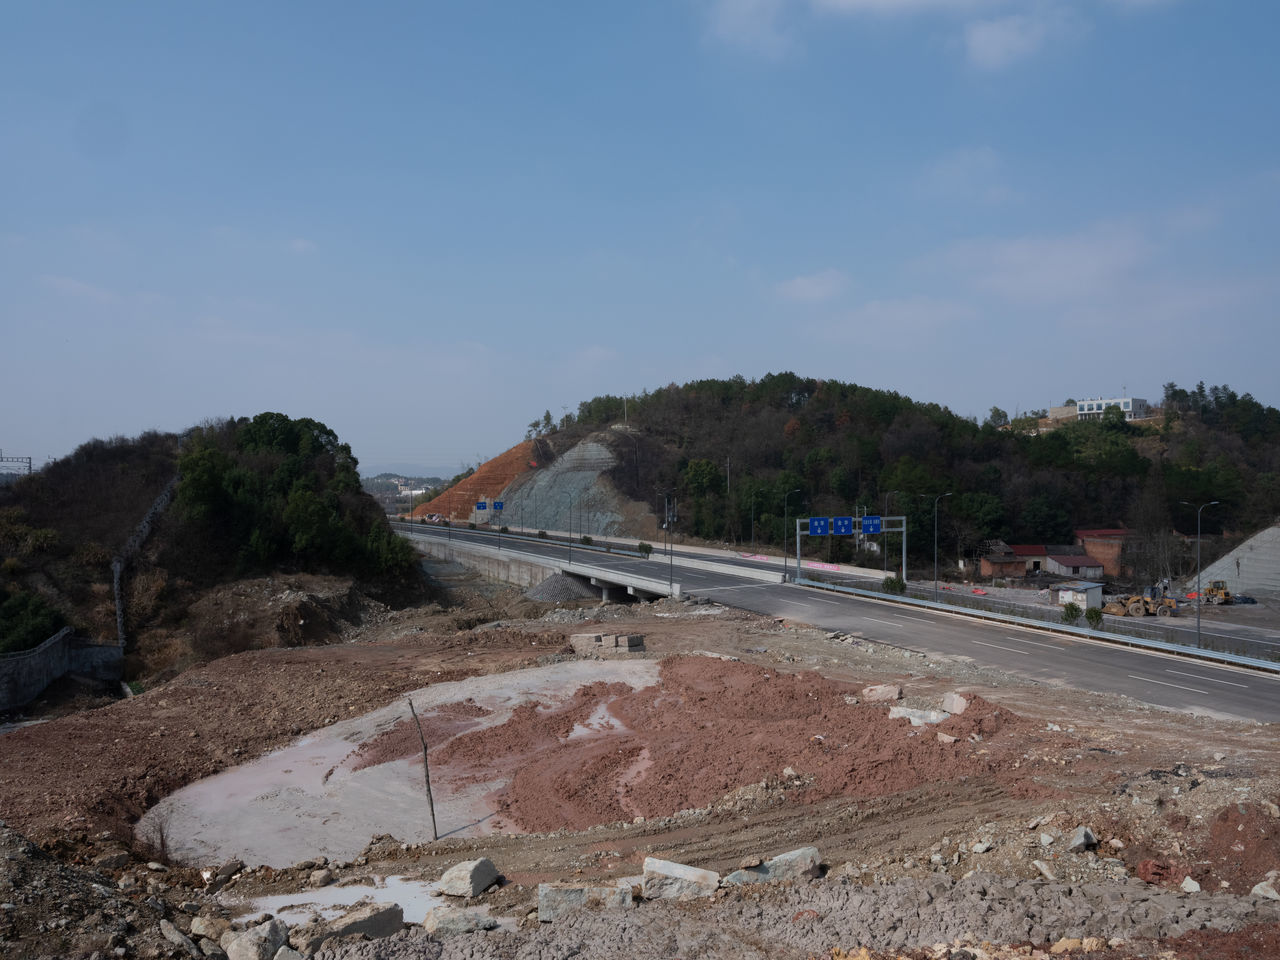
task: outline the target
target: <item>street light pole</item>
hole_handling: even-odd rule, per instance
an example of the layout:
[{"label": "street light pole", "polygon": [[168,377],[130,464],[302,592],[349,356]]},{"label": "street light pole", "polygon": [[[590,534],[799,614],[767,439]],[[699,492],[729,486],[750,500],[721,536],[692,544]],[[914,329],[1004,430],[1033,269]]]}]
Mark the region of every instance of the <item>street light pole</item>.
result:
[{"label": "street light pole", "polygon": [[754,510],[756,498],[758,491],[753,490],[751,501],[751,551],[754,555],[756,549],[754,519]]},{"label": "street light pole", "polygon": [[[1197,533],[1196,544],[1197,580],[1196,605],[1197,649],[1201,644],[1201,609],[1203,601],[1201,583],[1201,513],[1205,507],[1220,504],[1218,500],[1199,505],[1197,512]],[[1179,501],[1187,506],[1194,505],[1187,501]]]},{"label": "street light pole", "polygon": [[[938,602],[938,504],[941,499],[951,496],[953,492],[948,492],[934,497],[934,507],[933,511],[934,525],[934,603]],[[929,495],[920,495],[926,497]]]},{"label": "street light pole", "polygon": [[[887,577],[887,529],[882,534],[883,570]],[[887,512],[887,507],[890,497],[900,491],[897,490],[887,491],[883,496],[882,523],[883,525],[884,516]]]},{"label": "street light pole", "polygon": [[571,495],[568,499],[569,506],[568,523],[568,557],[569,563],[572,563],[572,557],[573,535],[572,530],[573,508],[573,498]]},{"label": "street light pole", "polygon": [[[788,555],[787,550],[788,522],[789,514],[789,497],[800,492],[800,488],[797,488],[785,494],[784,499],[784,581],[786,573]],[[799,556],[798,537],[797,540],[797,567],[799,567]]]}]

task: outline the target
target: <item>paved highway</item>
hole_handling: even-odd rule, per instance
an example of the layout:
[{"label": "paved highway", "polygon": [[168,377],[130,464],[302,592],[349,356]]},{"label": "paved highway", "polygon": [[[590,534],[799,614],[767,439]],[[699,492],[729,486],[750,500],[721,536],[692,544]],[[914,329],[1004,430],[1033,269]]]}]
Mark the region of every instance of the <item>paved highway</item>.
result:
[{"label": "paved highway", "polygon": [[[790,584],[767,584],[733,574],[682,567],[678,548],[672,559],[674,579],[686,594],[767,615],[783,617],[827,629],[860,633],[867,638],[939,657],[964,657],[1037,682],[1129,696],[1140,701],[1203,715],[1226,716],[1269,722],[1280,721],[1280,677],[1061,635],[1049,631],[1007,626],[935,611],[904,607],[891,602],[847,596]],[[574,561],[659,578],[668,568],[668,557],[655,552],[649,561],[575,547]],[[505,537],[503,547],[556,560],[568,560],[568,548],[561,543]],[[496,536],[487,532],[414,525],[412,533],[494,544]],[[733,557],[727,565],[750,565]]]}]

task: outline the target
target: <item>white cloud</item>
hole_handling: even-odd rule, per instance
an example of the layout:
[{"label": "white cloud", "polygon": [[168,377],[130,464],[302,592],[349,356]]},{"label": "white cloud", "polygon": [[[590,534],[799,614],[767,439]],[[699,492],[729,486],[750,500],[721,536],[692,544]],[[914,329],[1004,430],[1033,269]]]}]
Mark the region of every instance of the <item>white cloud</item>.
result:
[{"label": "white cloud", "polygon": [[964,32],[964,43],[969,62],[980,69],[998,70],[1031,56],[1043,46],[1050,32],[1050,22],[1046,19],[1038,16],[1018,14],[995,19],[975,21],[966,25]]},{"label": "white cloud", "polygon": [[115,303],[122,298],[114,291],[70,277],[55,275],[41,275],[38,279],[40,285],[66,296],[76,299],[85,300],[97,303]]},{"label": "white cloud", "polygon": [[780,18],[789,0],[715,0],[711,10],[711,31],[716,38],[732,45],[773,58],[783,57],[794,45],[781,26]]},{"label": "white cloud", "polygon": [[1035,304],[1060,303],[1106,297],[1131,278],[1151,259],[1152,246],[1141,230],[1129,223],[1103,223],[1077,233],[996,240],[969,241],[957,245],[943,255],[942,264],[978,289],[1010,301]]},{"label": "white cloud", "polygon": [[838,320],[815,328],[813,334],[828,340],[858,343],[881,342],[890,337],[899,343],[902,338],[932,336],[961,325],[971,324],[979,318],[973,307],[959,302],[921,296],[868,301],[843,314]]},{"label": "white cloud", "polygon": [[779,284],[776,289],[779,295],[788,300],[812,303],[829,301],[839,295],[847,285],[847,277],[842,271],[835,269],[827,269],[811,274],[798,276]]},{"label": "white cloud", "polygon": [[1004,163],[998,152],[989,146],[957,148],[943,155],[925,171],[920,183],[926,192],[946,199],[994,204],[1004,203],[1014,198],[1014,193],[1003,181]]}]

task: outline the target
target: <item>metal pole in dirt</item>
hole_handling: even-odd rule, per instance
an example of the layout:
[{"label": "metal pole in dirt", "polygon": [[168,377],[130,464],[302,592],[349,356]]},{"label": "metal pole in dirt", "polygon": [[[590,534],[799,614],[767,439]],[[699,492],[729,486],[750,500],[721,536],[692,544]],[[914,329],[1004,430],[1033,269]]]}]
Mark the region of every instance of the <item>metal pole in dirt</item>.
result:
[{"label": "metal pole in dirt", "polygon": [[417,716],[410,698],[408,703],[411,714],[415,722],[422,746],[424,766],[424,778],[427,802],[430,820],[431,840],[435,842],[438,838],[429,773],[427,744],[422,729],[420,721]]}]

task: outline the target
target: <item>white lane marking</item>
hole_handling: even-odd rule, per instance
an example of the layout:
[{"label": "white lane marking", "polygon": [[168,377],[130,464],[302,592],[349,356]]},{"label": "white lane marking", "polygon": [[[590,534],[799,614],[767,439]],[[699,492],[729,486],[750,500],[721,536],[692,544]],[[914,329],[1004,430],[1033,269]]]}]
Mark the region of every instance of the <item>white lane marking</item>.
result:
[{"label": "white lane marking", "polygon": [[1170,669],[1166,669],[1167,673],[1223,684],[1248,689],[1247,685],[1203,676]]},{"label": "white lane marking", "polygon": [[777,598],[777,602],[794,605],[804,606],[808,606],[808,604],[803,602]]},{"label": "white lane marking", "polygon": [[971,642],[1022,655],[1030,655],[1030,652],[1007,647],[978,640],[974,640]]},{"label": "white lane marking", "polygon": [[901,614],[895,614],[905,619],[914,620],[919,622],[931,624],[936,624],[937,621]]},{"label": "white lane marking", "polygon": [[822,598],[815,597],[811,599],[816,601],[835,605],[839,605],[840,601]]},{"label": "white lane marking", "polygon": [[1055,645],[1043,643],[1041,642],[1012,637],[1006,637],[1006,639],[1017,642],[1020,642],[1060,651],[1064,649]]},{"label": "white lane marking", "polygon": [[864,617],[864,619],[881,624],[903,628],[905,625],[899,623],[888,621],[880,620],[876,618],[868,617]]},{"label": "white lane marking", "polygon": [[1207,695],[1209,691],[1202,690],[1195,688],[1136,675],[1128,675],[1129,678],[1176,688]]}]

